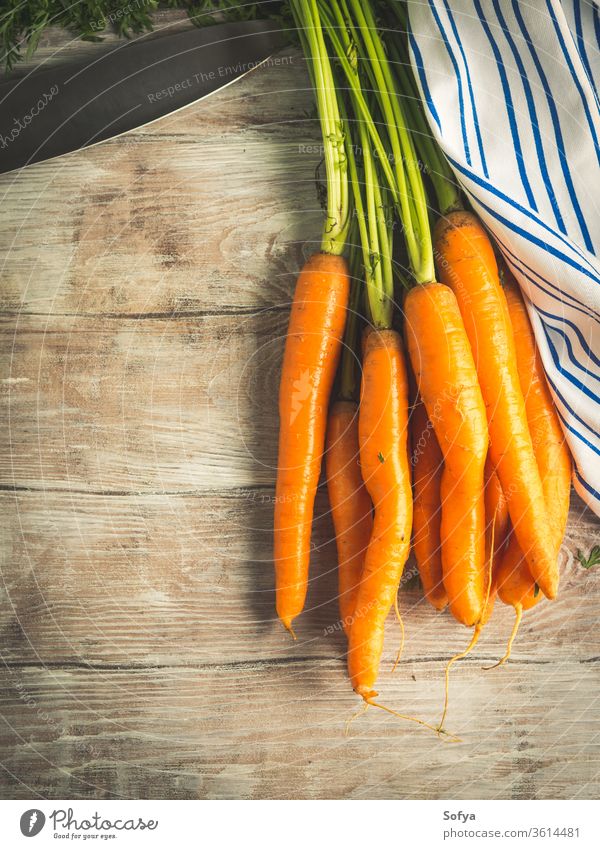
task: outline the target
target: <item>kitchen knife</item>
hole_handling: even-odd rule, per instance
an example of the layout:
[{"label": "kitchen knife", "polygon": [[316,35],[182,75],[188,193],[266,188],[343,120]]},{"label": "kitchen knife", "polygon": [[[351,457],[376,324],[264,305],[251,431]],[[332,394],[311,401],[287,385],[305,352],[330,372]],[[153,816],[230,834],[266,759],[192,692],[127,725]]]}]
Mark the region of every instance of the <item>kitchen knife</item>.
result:
[{"label": "kitchen knife", "polygon": [[0,173],[10,171],[100,142],[149,123],[186,106],[228,85],[268,59],[271,54],[285,44],[284,34],[272,22],[246,21],[197,28],[163,36],[145,36],[132,42],[120,42],[100,55],[77,62],[34,72],[22,78],[0,82]]}]

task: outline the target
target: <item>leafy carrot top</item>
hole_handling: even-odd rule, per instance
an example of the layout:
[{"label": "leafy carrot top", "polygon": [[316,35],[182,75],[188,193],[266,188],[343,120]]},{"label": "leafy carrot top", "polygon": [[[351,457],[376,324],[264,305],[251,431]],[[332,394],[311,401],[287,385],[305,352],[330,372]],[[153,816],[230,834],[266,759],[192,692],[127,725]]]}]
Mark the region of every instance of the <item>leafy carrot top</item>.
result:
[{"label": "leafy carrot top", "polygon": [[578,550],[577,557],[583,568],[588,569],[592,568],[600,564],[600,545],[594,545],[591,549],[587,558],[581,550]]}]

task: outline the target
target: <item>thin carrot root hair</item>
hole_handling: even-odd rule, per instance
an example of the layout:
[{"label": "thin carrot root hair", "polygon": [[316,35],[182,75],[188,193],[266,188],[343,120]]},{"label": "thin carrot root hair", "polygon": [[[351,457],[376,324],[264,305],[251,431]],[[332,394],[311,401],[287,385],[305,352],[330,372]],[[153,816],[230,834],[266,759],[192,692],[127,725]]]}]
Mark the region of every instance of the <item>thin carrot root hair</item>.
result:
[{"label": "thin carrot root hair", "polygon": [[405,642],[405,630],[403,620],[399,610],[398,602],[398,598],[396,594],[394,605],[395,605],[395,612],[401,631],[401,643],[397,653],[395,661],[392,669],[392,673],[394,673],[397,667],[403,653]]},{"label": "thin carrot root hair", "polygon": [[360,709],[347,720],[345,724],[345,731],[344,736],[349,736],[350,726],[356,719],[365,714],[369,706],[369,702],[365,699],[362,704]]},{"label": "thin carrot root hair", "polygon": [[[375,707],[403,720],[415,723],[434,732],[439,736],[446,735],[446,742],[462,742],[461,738],[429,723],[416,717],[403,714],[375,701],[372,696],[362,696],[363,704],[357,712],[346,721],[345,732],[346,737],[349,733],[350,725],[367,711],[369,706]],[[395,613],[401,628],[401,642],[392,671],[395,671],[402,654],[405,642],[405,631],[403,621],[399,610],[397,594],[395,600]]]},{"label": "thin carrot root hair", "polygon": [[509,660],[512,651],[512,647],[520,626],[523,612],[522,604],[519,603],[514,606],[516,616],[514,625],[508,641],[506,651],[503,657],[496,663],[491,666],[483,667],[484,670],[490,670],[501,666]]},{"label": "thin carrot root hair", "polygon": [[413,722],[436,733],[438,737],[442,735],[446,735],[446,742],[462,742],[461,738],[429,723],[416,717],[408,715],[402,714],[384,705],[369,698],[365,698],[365,703],[368,707],[370,705],[405,721]]},{"label": "thin carrot root hair", "polygon": [[489,599],[492,582],[492,572],[494,545],[495,526],[497,511],[496,511],[493,521],[490,548],[487,585],[486,594],[480,621],[476,624],[471,641],[465,650],[455,655],[448,661],[445,671],[445,685],[444,706],[441,720],[437,729],[439,733],[446,733],[443,728],[447,713],[449,701],[449,682],[450,670],[453,664],[468,655],[476,645],[478,641],[484,626],[483,622]]},{"label": "thin carrot root hair", "polygon": [[436,733],[438,737],[445,734],[446,742],[463,742],[460,738],[425,721],[413,716],[402,714],[370,698],[363,697],[364,700],[361,708],[346,721],[345,730],[345,736],[349,736],[350,725],[358,718],[364,715],[370,706],[380,709],[396,717],[406,721],[413,722]]},{"label": "thin carrot root hair", "polygon": [[447,713],[449,701],[449,682],[450,670],[454,663],[466,657],[473,649],[476,645],[483,629],[483,625],[480,621],[475,627],[472,638],[467,648],[453,656],[447,663],[445,671],[445,692],[443,713],[437,729],[438,733],[446,733],[443,727]]}]

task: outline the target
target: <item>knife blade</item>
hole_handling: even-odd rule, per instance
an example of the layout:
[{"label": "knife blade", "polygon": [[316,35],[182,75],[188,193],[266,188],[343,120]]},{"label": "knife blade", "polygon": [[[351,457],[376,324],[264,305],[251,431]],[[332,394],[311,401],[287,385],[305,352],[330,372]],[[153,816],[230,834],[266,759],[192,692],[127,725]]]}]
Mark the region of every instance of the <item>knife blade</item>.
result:
[{"label": "knife blade", "polygon": [[32,73],[22,79],[0,82],[0,173],[4,173],[98,143],[159,119],[225,87],[268,59],[271,54],[285,44],[284,34],[270,21],[244,21],[193,29],[158,37],[145,36],[133,42],[121,42],[98,56]]}]

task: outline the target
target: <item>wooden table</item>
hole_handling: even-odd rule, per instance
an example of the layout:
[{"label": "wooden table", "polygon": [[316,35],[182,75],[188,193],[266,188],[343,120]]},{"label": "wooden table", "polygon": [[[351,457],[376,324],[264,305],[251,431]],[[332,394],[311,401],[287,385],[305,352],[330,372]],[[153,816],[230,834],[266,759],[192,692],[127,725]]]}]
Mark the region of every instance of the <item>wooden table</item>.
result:
[{"label": "wooden table", "polygon": [[[510,665],[490,672],[481,668],[501,656],[514,617],[499,606],[473,655],[453,669],[448,725],[464,742],[444,744],[431,733],[372,708],[344,733],[345,721],[360,707],[347,681],[335,593],[335,551],[324,492],[318,498],[310,595],[294,644],[274,618],[271,537],[277,430],[277,384],[290,298],[298,265],[318,241],[321,218],[314,182],[320,134],[300,55],[282,52],[288,62],[253,73],[205,102],[112,142],[0,179],[2,280],[2,510],[0,794],[4,797],[255,798],[468,798],[597,797],[600,790],[599,632],[600,572],[581,568],[574,554],[598,541],[598,521],[575,496],[565,542],[561,600],[542,604],[526,616]],[[467,631],[423,603],[410,561],[401,600],[408,641],[397,672],[390,671],[401,635],[390,618],[380,684],[384,703],[435,723],[441,713],[444,662],[469,641]],[[68,40],[51,32],[38,59]]]}]

